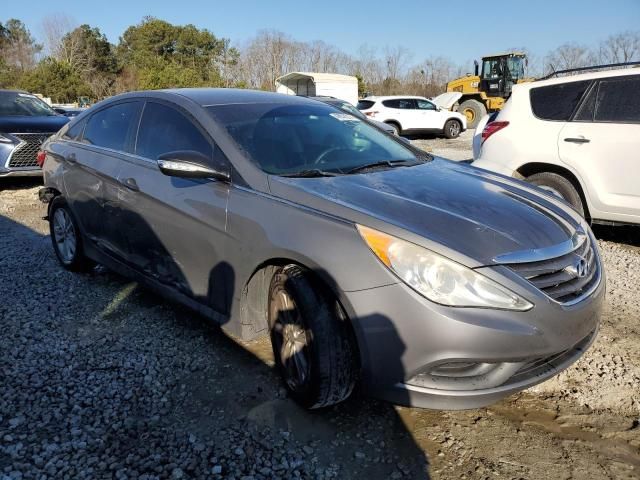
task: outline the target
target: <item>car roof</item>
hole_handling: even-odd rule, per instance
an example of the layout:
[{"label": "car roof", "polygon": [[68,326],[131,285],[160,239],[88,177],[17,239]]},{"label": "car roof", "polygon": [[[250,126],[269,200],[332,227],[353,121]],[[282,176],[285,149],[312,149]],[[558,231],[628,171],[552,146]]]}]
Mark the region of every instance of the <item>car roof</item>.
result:
[{"label": "car roof", "polygon": [[203,107],[234,104],[253,104],[264,103],[317,105],[316,101],[300,96],[244,89],[224,88],[177,88],[171,89],[136,91],[129,92],[110,97],[94,106],[102,106],[113,102],[130,98],[152,98],[169,100],[173,98],[176,101],[187,99]]},{"label": "car roof", "polygon": [[515,85],[519,90],[566,83],[612,77],[634,75],[640,75],[640,68],[624,68],[626,69],[604,70],[593,72],[583,73],[574,75],[552,78],[544,80],[539,80]]},{"label": "car roof", "polygon": [[301,96],[287,95],[280,93],[244,89],[222,88],[182,88],[176,89],[159,90],[162,92],[179,95],[187,98],[202,106],[206,106],[223,105],[236,103],[240,104],[269,103],[294,103],[307,104],[313,101]]},{"label": "car roof", "polygon": [[406,95],[392,95],[388,96],[368,96],[361,100],[368,100],[375,101],[379,100],[400,99],[415,99],[428,100],[427,98],[422,96]]}]

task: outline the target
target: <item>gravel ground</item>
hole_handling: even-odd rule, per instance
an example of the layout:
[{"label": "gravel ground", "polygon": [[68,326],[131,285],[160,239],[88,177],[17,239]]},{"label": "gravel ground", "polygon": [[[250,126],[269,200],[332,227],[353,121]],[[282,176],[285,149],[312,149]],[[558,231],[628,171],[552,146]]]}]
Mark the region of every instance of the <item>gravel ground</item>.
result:
[{"label": "gravel ground", "polygon": [[467,130],[461,134],[457,139],[449,139],[439,136],[430,135],[412,136],[410,137],[412,144],[435,155],[452,160],[460,161],[463,160],[472,160],[471,144],[473,136],[475,130]]},{"label": "gravel ground", "polygon": [[597,229],[608,275],[608,298],[599,337],[587,354],[574,366],[552,380],[487,408],[458,412],[443,412],[397,407],[358,395],[342,405],[319,412],[303,412],[287,398],[272,368],[273,364],[267,341],[239,344],[207,321],[102,268],[88,274],[72,274],[61,269],[53,256],[42,207],[38,202],[36,181],[3,181],[0,188],[0,479],[193,478],[260,479],[283,478],[365,478],[374,479],[427,478],[590,478],[640,478],[640,229]]}]

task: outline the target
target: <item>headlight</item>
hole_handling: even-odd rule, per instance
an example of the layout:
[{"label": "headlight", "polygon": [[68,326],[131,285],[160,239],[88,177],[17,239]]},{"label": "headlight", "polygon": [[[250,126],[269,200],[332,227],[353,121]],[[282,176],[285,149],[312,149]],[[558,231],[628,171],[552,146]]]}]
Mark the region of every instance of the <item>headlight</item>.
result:
[{"label": "headlight", "polygon": [[405,283],[429,300],[439,304],[457,307],[474,307],[524,311],[531,309],[534,305],[515,293],[471,269],[435,253],[411,243],[361,225],[356,225],[359,233],[376,256]]},{"label": "headlight", "polygon": [[0,143],[14,143],[12,139],[7,136],[6,136],[1,133],[0,134]]}]

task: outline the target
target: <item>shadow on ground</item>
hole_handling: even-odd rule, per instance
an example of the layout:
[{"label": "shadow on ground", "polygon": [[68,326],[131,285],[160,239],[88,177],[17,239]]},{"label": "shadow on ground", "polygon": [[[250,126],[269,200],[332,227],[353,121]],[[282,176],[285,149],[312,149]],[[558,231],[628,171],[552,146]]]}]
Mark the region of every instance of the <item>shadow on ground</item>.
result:
[{"label": "shadow on ground", "polygon": [[[202,439],[232,456],[243,434],[236,433],[240,424],[249,435],[277,440],[263,447],[271,452],[282,448],[282,458],[304,448],[305,460],[325,469],[334,465],[339,478],[429,478],[427,457],[392,405],[367,398],[357,391],[349,400],[335,407],[309,412],[298,407],[286,394],[275,371],[269,338],[242,343],[228,336],[216,324],[102,267],[81,275],[64,271],[57,263],[47,236],[0,214],[0,230],[4,255],[0,262],[3,273],[21,267],[20,277],[1,276],[0,290],[10,293],[0,309],[5,335],[12,339],[11,370],[6,370],[6,387],[11,393],[11,403],[1,404],[7,411],[0,411],[0,432],[4,435],[10,430],[7,421],[20,409],[33,408],[34,420],[27,409],[24,427],[11,427],[11,434],[25,434],[22,447],[29,457],[43,444],[71,441],[69,424],[79,431],[89,428],[86,439],[88,454],[74,466],[78,471],[91,467],[95,474],[108,473],[86,463],[91,454],[125,464],[130,457],[162,458],[163,465],[181,465],[181,452],[150,442],[160,435]],[[35,367],[25,364],[35,358],[49,366],[38,374],[47,389],[32,384],[23,372]],[[51,402],[50,388],[57,388],[56,399],[72,398],[82,406],[67,410],[65,400],[56,400],[55,415],[41,414]],[[3,181],[0,189],[13,190],[36,187],[40,182],[36,179]],[[19,292],[27,291],[40,284],[33,308],[25,308]],[[84,424],[79,418],[77,408],[110,412],[89,416]],[[248,449],[237,462],[255,462],[257,453]],[[93,438],[92,428],[108,428],[109,436]],[[134,464],[129,467],[145,473],[147,466]],[[0,453],[0,464],[15,461]],[[226,431],[235,431],[232,437],[224,438]],[[0,364],[10,360],[0,356]],[[61,356],[62,351],[75,353]]]}]

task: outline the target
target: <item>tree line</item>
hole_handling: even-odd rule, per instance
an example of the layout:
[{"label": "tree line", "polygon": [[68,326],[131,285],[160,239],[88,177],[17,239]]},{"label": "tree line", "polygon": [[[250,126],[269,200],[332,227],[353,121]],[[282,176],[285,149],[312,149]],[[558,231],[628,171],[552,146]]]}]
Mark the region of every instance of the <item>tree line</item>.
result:
[{"label": "tree line", "polygon": [[[17,19],[0,22],[0,88],[18,88],[45,95],[60,103],[72,102],[81,96],[96,100],[125,91],[177,87],[235,87],[274,90],[276,78],[291,71],[310,71],[343,73],[358,77],[360,94],[411,94],[433,96],[444,91],[447,81],[472,71],[472,60],[462,67],[443,56],[432,56],[418,63],[413,62],[411,51],[402,46],[388,47],[380,50],[364,45],[354,54],[347,54],[335,46],[322,41],[301,42],[280,31],[264,30],[241,44],[232,46],[229,39],[218,37],[210,31],[190,25],[177,25],[152,17],[145,17],[139,24],[128,27],[115,45],[110,42],[98,27],[87,25],[75,26],[66,16],[49,16],[42,21],[44,43],[38,43],[24,23]],[[527,75],[535,77],[557,70],[606,63],[614,63],[640,60],[640,31],[614,34],[593,47],[572,43],[564,44],[540,58],[528,52]]]}]

